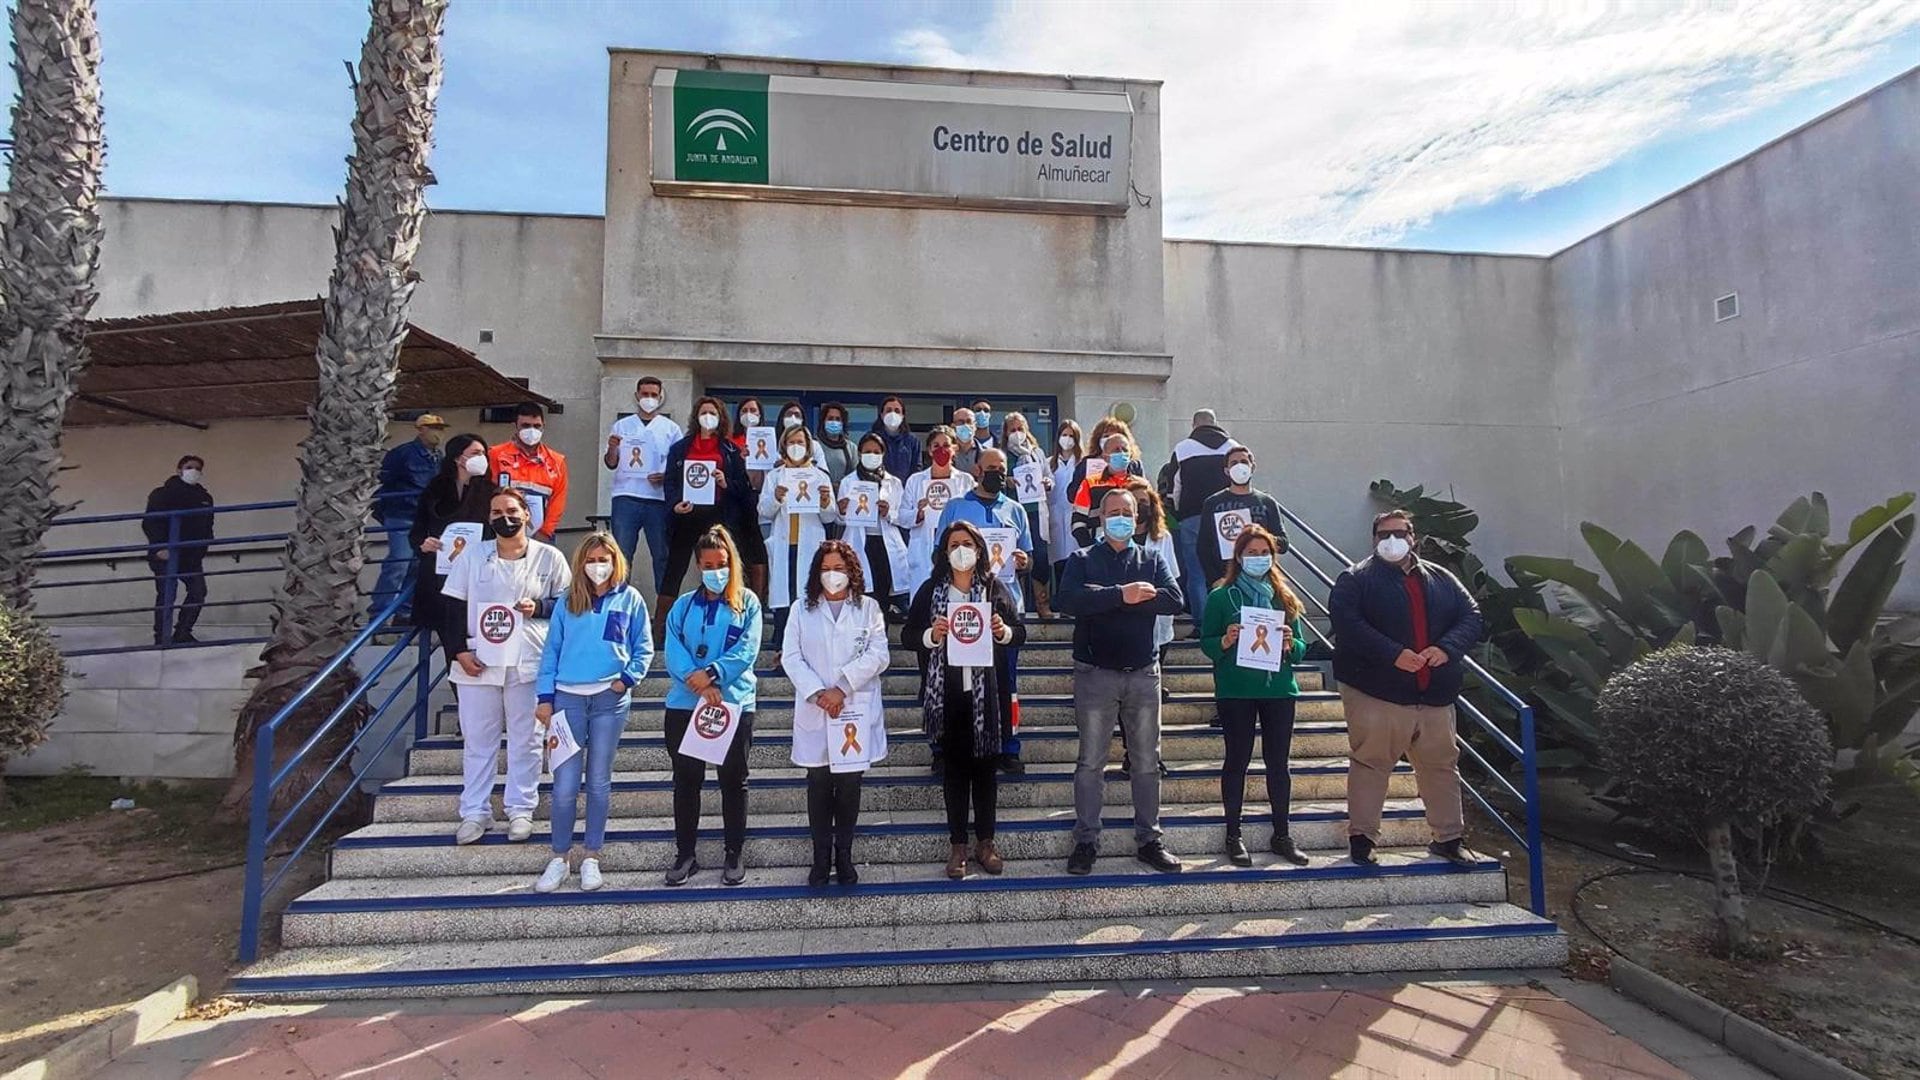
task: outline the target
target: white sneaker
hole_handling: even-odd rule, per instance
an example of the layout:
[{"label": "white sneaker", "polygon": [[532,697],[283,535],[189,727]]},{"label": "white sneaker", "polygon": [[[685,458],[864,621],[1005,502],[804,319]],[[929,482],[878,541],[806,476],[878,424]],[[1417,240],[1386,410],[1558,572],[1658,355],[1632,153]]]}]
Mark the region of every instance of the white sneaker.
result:
[{"label": "white sneaker", "polygon": [[568,861],[563,855],[552,858],[543,873],[534,885],[535,890],[540,893],[550,893],[557,890],[568,876]]},{"label": "white sneaker", "polygon": [[491,820],[481,819],[468,819],[462,821],[456,832],[456,844],[465,846],[475,843],[482,839],[495,823]]},{"label": "white sneaker", "polygon": [[510,820],[508,830],[508,840],[515,843],[526,842],[533,833],[533,818],[528,815],[515,815]]},{"label": "white sneaker", "polygon": [[598,858],[584,858],[580,868],[580,886],[583,891],[591,892],[599,889],[602,884],[602,877]]}]

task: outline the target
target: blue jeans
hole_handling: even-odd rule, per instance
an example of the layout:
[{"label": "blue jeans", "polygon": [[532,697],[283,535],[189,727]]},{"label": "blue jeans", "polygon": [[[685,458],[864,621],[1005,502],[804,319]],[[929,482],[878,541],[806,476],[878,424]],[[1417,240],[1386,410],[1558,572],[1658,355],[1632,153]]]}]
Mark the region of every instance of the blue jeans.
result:
[{"label": "blue jeans", "polygon": [[616,694],[609,688],[589,697],[560,691],[555,695],[554,712],[562,713],[582,751],[553,770],[551,817],[552,849],[556,855],[564,855],[570,850],[576,814],[576,806],[585,773],[586,813],[584,849],[595,854],[603,847],[610,807],[612,769],[621,734],[631,706],[631,694]]},{"label": "blue jeans", "polygon": [[652,567],[652,580],[656,596],[664,596],[668,546],[668,530],[671,512],[665,501],[618,495],[611,502],[610,526],[614,540],[630,564],[634,561],[640,535],[644,531]]},{"label": "blue jeans", "polygon": [[[1202,539],[1202,515],[1197,514],[1179,522],[1175,537],[1175,544],[1180,563],[1178,568],[1179,582],[1187,607],[1196,629],[1202,620],[1209,586],[1199,559],[1198,546]],[[1206,542],[1215,542],[1209,534]]]},{"label": "blue jeans", "polygon": [[373,594],[370,598],[371,609],[376,613],[392,601],[396,593],[405,593],[408,598],[396,613],[400,617],[411,615],[411,595],[417,557],[410,547],[409,538],[414,522],[411,517],[385,516],[382,521],[388,543],[387,554],[381,564]]}]

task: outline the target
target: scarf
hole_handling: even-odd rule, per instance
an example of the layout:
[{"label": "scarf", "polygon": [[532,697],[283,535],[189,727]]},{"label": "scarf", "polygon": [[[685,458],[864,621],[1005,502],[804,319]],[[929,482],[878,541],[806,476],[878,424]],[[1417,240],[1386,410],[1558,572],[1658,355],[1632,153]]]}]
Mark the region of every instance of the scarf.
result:
[{"label": "scarf", "polygon": [[[946,728],[946,644],[944,640],[929,656],[927,676],[923,682],[924,729],[930,739],[937,742],[943,738]],[[976,760],[997,757],[1000,752],[1000,734],[998,721],[987,708],[989,683],[993,668],[979,671],[972,680],[973,730],[973,749]],[[932,595],[932,618],[937,620],[948,615],[950,582],[937,582]],[[977,603],[985,599],[985,575],[976,571],[967,601]]]},{"label": "scarf", "polygon": [[1241,573],[1236,576],[1232,587],[1236,598],[1242,607],[1251,607],[1271,609],[1275,608],[1275,592],[1270,581],[1264,578],[1256,578],[1250,574]]}]

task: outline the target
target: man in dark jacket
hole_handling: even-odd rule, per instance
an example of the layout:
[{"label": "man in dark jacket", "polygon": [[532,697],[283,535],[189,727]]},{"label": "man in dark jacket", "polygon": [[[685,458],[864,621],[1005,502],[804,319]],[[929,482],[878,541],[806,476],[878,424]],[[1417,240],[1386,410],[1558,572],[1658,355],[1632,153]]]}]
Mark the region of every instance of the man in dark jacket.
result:
[{"label": "man in dark jacket", "polygon": [[[201,484],[204,461],[197,455],[187,455],[178,460],[176,474],[149,494],[141,527],[148,544],[148,562],[155,581],[154,644],[197,644],[193,631],[207,594],[203,568],[207,545],[214,535],[213,497]],[[171,618],[171,600],[181,597],[177,617]]]},{"label": "man in dark jacket", "polygon": [[440,416],[428,412],[415,421],[416,437],[389,449],[383,458],[376,495],[376,509],[387,543],[370,606],[375,614],[400,594],[405,596],[395,618],[409,619],[412,611],[412,589],[417,553],[407,542],[423,491],[440,469],[441,443],[448,425]]},{"label": "man in dark jacket", "polygon": [[1200,409],[1194,414],[1192,432],[1174,447],[1170,463],[1174,472],[1168,490],[1178,524],[1175,539],[1183,595],[1196,629],[1201,621],[1208,589],[1198,554],[1202,529],[1202,510],[1205,499],[1227,487],[1227,454],[1239,446],[1217,422],[1212,409]]},{"label": "man in dark jacket", "polygon": [[1335,641],[1334,671],[1340,687],[1351,750],[1348,783],[1350,857],[1355,864],[1372,865],[1390,775],[1402,755],[1411,762],[1433,839],[1429,852],[1465,867],[1473,862],[1463,847],[1464,825],[1456,741],[1456,703],[1463,681],[1461,659],[1480,638],[1484,626],[1475,602],[1461,583],[1443,568],[1422,562],[1413,551],[1416,540],[1410,516],[1398,510],[1380,514],[1374,521],[1375,554],[1342,573],[1330,593],[1329,610]]},{"label": "man in dark jacket", "polygon": [[[1268,494],[1252,487],[1256,462],[1251,448],[1237,446],[1226,455],[1228,487],[1204,499],[1199,517],[1201,537],[1197,552],[1203,575],[1203,588],[1209,589],[1224,576],[1226,561],[1221,549],[1223,540],[1229,550],[1240,529],[1249,524],[1259,524],[1274,534],[1277,542],[1276,555],[1285,554],[1290,545],[1277,502]],[[1235,516],[1224,524],[1217,515],[1229,512]]]}]

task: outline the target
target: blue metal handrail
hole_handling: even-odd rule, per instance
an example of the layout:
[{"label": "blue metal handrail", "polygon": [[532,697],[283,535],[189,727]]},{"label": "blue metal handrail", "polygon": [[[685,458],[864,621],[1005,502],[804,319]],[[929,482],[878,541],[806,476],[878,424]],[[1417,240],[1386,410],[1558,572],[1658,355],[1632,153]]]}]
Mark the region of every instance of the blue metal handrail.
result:
[{"label": "blue metal handrail", "polygon": [[[420,627],[409,628],[277,770],[274,765],[275,744],[281,727],[317,690],[392,622],[404,598],[397,595],[256,733],[239,959],[248,964],[258,957],[261,913],[266,895],[279,885],[300,856],[308,849],[408,725],[402,721],[407,718],[416,741],[426,735],[431,693],[448,674],[445,664],[435,665],[429,632]],[[276,822],[271,819],[275,797],[307,758],[366,700],[371,714],[307,788],[291,800]],[[265,867],[272,846],[337,772],[351,765],[354,755],[377,737],[377,742],[329,805],[315,816],[304,836],[287,851],[279,869],[268,878]],[[409,650],[414,654],[412,665],[375,706],[370,699],[379,681],[398,665]],[[396,712],[393,707],[410,690],[408,706]]]},{"label": "blue metal handrail", "polygon": [[[1462,787],[1514,841],[1527,850],[1530,909],[1544,918],[1547,913],[1543,859],[1543,843],[1534,708],[1502,683],[1470,656],[1461,656],[1460,661],[1492,695],[1515,711],[1519,732],[1517,742],[1463,695],[1459,702],[1462,712],[1493,739],[1494,743],[1517,760],[1522,770],[1522,790],[1516,791],[1507,778],[1457,731],[1455,738],[1464,755],[1487,775],[1502,794],[1524,805],[1524,832],[1516,829],[1475,785],[1462,777]],[[1352,559],[1284,505],[1278,505],[1281,514],[1302,534],[1345,567],[1355,565]],[[1296,545],[1289,545],[1289,552],[1330,591],[1335,581]],[[1323,614],[1329,613],[1327,606],[1310,593],[1305,594]]]}]

